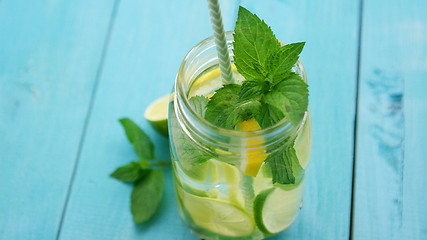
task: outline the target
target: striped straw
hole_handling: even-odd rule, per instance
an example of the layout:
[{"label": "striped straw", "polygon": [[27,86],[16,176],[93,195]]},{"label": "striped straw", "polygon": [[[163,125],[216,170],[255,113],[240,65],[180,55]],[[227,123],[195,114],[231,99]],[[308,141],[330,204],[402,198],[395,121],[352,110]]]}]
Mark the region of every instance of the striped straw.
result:
[{"label": "striped straw", "polygon": [[218,0],[208,0],[208,4],[210,16],[211,21],[214,35],[219,62],[220,70],[224,85],[225,84],[233,83],[233,78],[231,64],[224,31],[224,28],[219,5]]}]

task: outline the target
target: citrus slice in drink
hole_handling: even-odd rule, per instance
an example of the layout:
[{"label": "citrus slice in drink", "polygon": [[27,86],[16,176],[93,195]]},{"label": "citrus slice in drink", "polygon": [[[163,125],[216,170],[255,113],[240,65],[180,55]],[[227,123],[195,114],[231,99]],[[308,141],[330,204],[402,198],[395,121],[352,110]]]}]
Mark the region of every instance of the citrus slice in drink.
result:
[{"label": "citrus slice in drink", "polygon": [[[197,79],[191,83],[190,92],[188,96],[190,98],[197,95],[202,96],[208,96],[208,94],[213,93],[213,90],[217,89],[222,87],[223,83],[221,79],[221,75],[220,70],[221,69],[217,68],[216,69],[206,72],[201,75],[199,75]],[[235,83],[239,83],[245,80],[237,71],[236,65],[232,64],[232,70],[234,74],[233,76],[235,81]]]},{"label": "citrus slice in drink", "polygon": [[[244,143],[247,147],[242,153],[242,158],[241,169],[244,173],[246,175],[255,177],[257,175],[260,168],[263,162],[267,158],[268,154],[266,152],[266,147],[263,147],[264,142],[264,138],[260,136],[261,137],[251,137],[244,139]],[[249,132],[252,131],[260,130],[261,128],[256,120],[253,118],[246,121],[240,122],[237,127],[238,130]]]},{"label": "citrus slice in drink", "polygon": [[254,203],[254,219],[259,229],[266,234],[274,234],[280,232],[288,227],[293,222],[297,215],[302,198],[303,184],[300,184],[297,188],[287,191],[280,188],[271,188],[263,191],[256,196]]},{"label": "citrus slice in drink", "polygon": [[182,201],[183,206],[186,211],[191,217],[195,225],[207,231],[229,237],[242,237],[250,235],[255,229],[255,225],[250,217],[244,210],[237,206],[236,206],[229,202],[217,199],[206,197],[199,197],[188,193],[178,188],[178,193]]},{"label": "citrus slice in drink", "polygon": [[209,168],[210,163],[208,161],[198,164],[193,165],[189,164],[184,161],[179,161],[177,162],[176,162],[179,168],[177,171],[182,171],[183,174],[193,180],[198,181],[205,181],[208,175]]},{"label": "citrus slice in drink", "polygon": [[149,105],[144,114],[145,119],[149,122],[149,123],[156,131],[165,136],[168,136],[168,126],[167,122],[168,116],[168,107],[169,103],[170,95],[166,95],[156,100]]},{"label": "citrus slice in drink", "polygon": [[227,163],[217,160],[212,160],[212,178],[217,185],[217,186],[221,186],[225,185],[227,190],[227,195],[218,195],[219,199],[225,200],[230,202],[236,206],[244,206],[244,198],[242,194],[241,190],[239,186],[240,176],[240,172],[238,168]]},{"label": "citrus slice in drink", "polygon": [[306,121],[303,128],[295,140],[295,150],[299,161],[302,168],[306,169],[308,165],[311,153],[311,147],[312,143],[311,136],[311,123],[310,114],[308,114]]}]

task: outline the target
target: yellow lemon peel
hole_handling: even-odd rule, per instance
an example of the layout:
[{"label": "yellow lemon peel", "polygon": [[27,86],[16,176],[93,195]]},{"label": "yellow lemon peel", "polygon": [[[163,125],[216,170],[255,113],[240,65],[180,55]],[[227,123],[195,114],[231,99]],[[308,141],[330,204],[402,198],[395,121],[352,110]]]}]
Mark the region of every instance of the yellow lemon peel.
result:
[{"label": "yellow lemon peel", "polygon": [[[264,137],[252,137],[244,140],[246,146],[251,146],[246,151],[246,166],[244,166],[244,174],[246,175],[255,177],[258,173],[263,161],[267,158],[268,154],[266,152],[266,146],[263,147],[264,143]],[[253,118],[246,121],[240,122],[239,125],[240,130],[248,132],[253,131],[260,130],[261,128],[256,120]]]}]

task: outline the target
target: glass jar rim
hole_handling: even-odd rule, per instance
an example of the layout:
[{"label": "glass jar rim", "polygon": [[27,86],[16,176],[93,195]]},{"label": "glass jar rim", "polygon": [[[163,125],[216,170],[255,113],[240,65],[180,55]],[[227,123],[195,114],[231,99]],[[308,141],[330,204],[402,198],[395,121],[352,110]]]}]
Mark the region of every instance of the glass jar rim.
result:
[{"label": "glass jar rim", "polygon": [[[200,123],[198,127],[189,120],[190,126],[195,131],[202,131],[207,135],[213,135],[220,134],[225,137],[236,138],[257,138],[261,137],[268,138],[273,138],[278,135],[283,136],[279,139],[270,143],[273,143],[285,137],[295,138],[307,121],[308,115],[308,108],[304,113],[298,124],[294,126],[285,118],[271,126],[250,132],[238,130],[233,130],[220,127],[208,121],[194,111],[190,103],[185,88],[184,81],[179,81],[184,78],[185,69],[188,62],[194,54],[198,55],[198,52],[206,51],[208,48],[215,47],[214,37],[210,36],[197,44],[188,52],[182,62],[177,75],[175,85],[175,94],[174,98],[175,110],[180,110],[186,119],[192,119]],[[229,53],[233,45],[233,31],[227,31],[226,34]],[[300,60],[298,60],[294,67],[297,67],[301,72],[302,77],[305,82],[307,82],[304,66],[302,64]],[[183,106],[178,105],[177,97],[182,100]],[[215,54],[215,62],[219,62],[217,57]],[[218,139],[212,139],[216,141],[221,141]]]}]

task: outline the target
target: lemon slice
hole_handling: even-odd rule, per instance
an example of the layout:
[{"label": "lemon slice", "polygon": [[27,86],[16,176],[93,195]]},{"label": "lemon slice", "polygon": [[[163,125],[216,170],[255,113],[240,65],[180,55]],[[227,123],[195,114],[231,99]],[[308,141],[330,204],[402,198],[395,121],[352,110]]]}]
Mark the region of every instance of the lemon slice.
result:
[{"label": "lemon slice", "polygon": [[[253,138],[248,138],[243,141],[245,141],[244,145],[251,147],[246,149],[242,154],[242,160],[241,169],[244,173],[246,175],[255,177],[257,175],[260,168],[263,162],[267,158],[268,154],[266,152],[266,147],[261,147],[264,143],[265,139],[262,137]],[[246,121],[240,122],[237,127],[242,131],[255,131],[261,129],[257,121],[253,118]]]},{"label": "lemon slice", "polygon": [[274,234],[282,231],[288,227],[293,222],[297,215],[302,198],[303,184],[301,184],[293,190],[287,191],[280,188],[271,188],[263,191],[256,196],[254,203],[254,216],[256,224],[261,231],[267,234]]},{"label": "lemon slice", "polygon": [[149,123],[156,131],[165,136],[168,136],[168,126],[167,122],[168,116],[168,107],[169,103],[170,95],[166,95],[156,100],[149,105],[144,114],[145,119],[149,122]]},{"label": "lemon slice", "polygon": [[[192,82],[192,84],[190,88],[189,98],[196,95],[205,96],[212,92],[212,90],[217,89],[222,87],[223,83],[221,80],[220,71],[219,67],[208,72],[206,72],[199,76],[196,80]],[[237,72],[237,68],[233,63],[232,68],[232,70],[234,74],[235,82],[235,83],[239,83],[245,79]]]},{"label": "lemon slice", "polygon": [[242,209],[229,202],[207,197],[199,197],[188,193],[179,188],[178,189],[178,193],[182,201],[183,207],[192,219],[195,225],[207,231],[220,235],[230,237],[242,237],[250,235],[255,229],[255,224],[249,215]]}]

